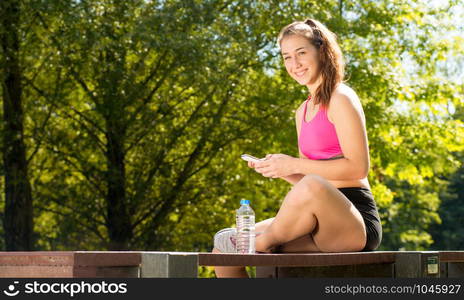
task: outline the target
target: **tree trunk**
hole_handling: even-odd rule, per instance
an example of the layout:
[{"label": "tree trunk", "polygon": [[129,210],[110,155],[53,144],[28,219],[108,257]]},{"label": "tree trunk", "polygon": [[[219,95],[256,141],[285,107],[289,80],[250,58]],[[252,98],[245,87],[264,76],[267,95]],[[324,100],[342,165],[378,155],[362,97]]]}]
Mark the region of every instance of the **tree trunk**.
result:
[{"label": "tree trunk", "polygon": [[125,187],[125,168],[123,142],[123,136],[113,122],[108,122],[107,129],[107,184],[108,188],[107,197],[107,204],[108,222],[107,226],[110,239],[109,250],[126,250],[129,246],[129,242],[132,238],[131,222],[129,214],[127,209]]},{"label": "tree trunk", "polygon": [[4,56],[2,69],[3,111],[4,125],[3,138],[3,154],[5,178],[5,201],[4,226],[6,250],[10,251],[19,250],[32,250],[33,246],[32,236],[33,230],[32,195],[28,176],[25,145],[23,138],[23,120],[21,74],[19,63],[19,28],[20,14],[19,1],[4,1],[0,1],[2,22],[1,41]]}]

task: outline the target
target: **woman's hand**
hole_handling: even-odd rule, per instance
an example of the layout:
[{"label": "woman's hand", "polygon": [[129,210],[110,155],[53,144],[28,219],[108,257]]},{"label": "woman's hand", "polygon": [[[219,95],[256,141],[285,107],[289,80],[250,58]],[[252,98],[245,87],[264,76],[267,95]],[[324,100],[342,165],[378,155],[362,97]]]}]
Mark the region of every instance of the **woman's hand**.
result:
[{"label": "woman's hand", "polygon": [[288,176],[294,174],[293,168],[294,164],[297,159],[288,155],[282,154],[267,154],[265,160],[258,162],[249,162],[248,165],[253,168],[258,172],[262,174],[263,176],[271,178],[280,178]]}]

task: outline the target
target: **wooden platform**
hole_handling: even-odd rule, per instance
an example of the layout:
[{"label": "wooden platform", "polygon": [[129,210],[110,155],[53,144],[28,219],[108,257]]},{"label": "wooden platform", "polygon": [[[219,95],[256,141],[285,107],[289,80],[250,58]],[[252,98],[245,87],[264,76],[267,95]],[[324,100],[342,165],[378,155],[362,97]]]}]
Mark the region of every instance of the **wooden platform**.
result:
[{"label": "wooden platform", "polygon": [[0,277],[19,278],[49,278],[53,277],[66,278],[93,278],[104,277],[119,278],[166,277],[170,278],[181,277],[198,277],[198,266],[256,266],[257,277],[384,277],[414,278],[433,277],[455,277],[464,278],[464,251],[388,251],[333,253],[270,254],[223,254],[184,252],[103,251],[71,251],[69,252],[0,252]]},{"label": "wooden platform", "polygon": [[382,277],[415,278],[459,277],[464,278],[464,251],[375,251],[370,252],[326,253],[276,254],[223,254],[199,253],[199,265],[212,266],[256,266],[256,277],[262,277],[280,278],[287,277]]},{"label": "wooden platform", "polygon": [[349,265],[367,264],[376,263],[395,263],[395,252],[348,252],[346,253],[308,253],[292,254],[288,253],[276,254],[225,254],[199,253],[199,264],[207,266],[291,266],[326,266]]},{"label": "wooden platform", "polygon": [[141,257],[140,252],[83,252],[77,251],[75,252],[0,252],[0,277],[139,277],[139,270],[141,262]]}]

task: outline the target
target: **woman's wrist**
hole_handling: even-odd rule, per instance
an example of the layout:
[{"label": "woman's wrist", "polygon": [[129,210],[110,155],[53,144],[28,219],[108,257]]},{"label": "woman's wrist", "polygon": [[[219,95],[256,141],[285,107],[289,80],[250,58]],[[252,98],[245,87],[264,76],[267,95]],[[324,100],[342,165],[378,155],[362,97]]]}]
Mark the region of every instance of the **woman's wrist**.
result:
[{"label": "woman's wrist", "polygon": [[299,167],[301,162],[300,160],[302,159],[298,158],[295,158],[295,157],[291,159],[290,167],[291,173],[292,174],[301,174],[300,169]]}]

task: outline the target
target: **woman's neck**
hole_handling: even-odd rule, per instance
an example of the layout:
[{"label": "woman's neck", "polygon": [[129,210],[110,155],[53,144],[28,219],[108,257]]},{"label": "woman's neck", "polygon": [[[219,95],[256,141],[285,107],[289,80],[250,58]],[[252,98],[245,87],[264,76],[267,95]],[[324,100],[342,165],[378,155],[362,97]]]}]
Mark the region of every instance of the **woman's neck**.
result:
[{"label": "woman's neck", "polygon": [[321,83],[321,76],[319,76],[318,79],[306,85],[308,89],[310,94],[313,96],[315,95],[317,89]]}]

